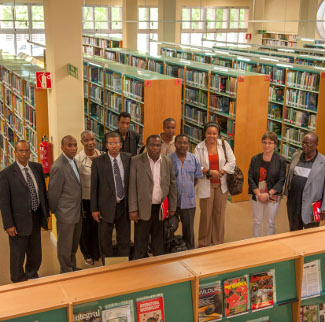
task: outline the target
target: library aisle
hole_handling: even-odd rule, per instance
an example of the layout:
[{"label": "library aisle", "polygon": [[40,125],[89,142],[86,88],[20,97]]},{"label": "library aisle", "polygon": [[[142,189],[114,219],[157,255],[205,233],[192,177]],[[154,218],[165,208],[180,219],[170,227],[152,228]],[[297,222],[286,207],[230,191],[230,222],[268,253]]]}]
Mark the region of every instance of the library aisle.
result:
[{"label": "library aisle", "polygon": [[[251,211],[250,201],[246,201],[244,202],[232,203],[228,202],[226,213],[225,234],[225,242],[231,242],[251,238],[252,234],[252,225],[253,221]],[[57,258],[57,250],[50,237],[50,232],[46,231],[42,231],[42,252],[43,258],[41,267],[39,271],[40,277],[59,274],[59,264]],[[0,270],[0,285],[11,284],[9,270],[9,244],[7,235],[4,230],[1,230],[0,235],[0,252],[2,255]],[[286,202],[284,198],[281,202],[276,221],[276,229],[277,233],[289,232],[289,228],[286,210]],[[77,266],[83,269],[92,268],[85,264],[79,248],[77,255]],[[195,220],[195,232],[196,244],[198,233],[200,210],[198,206],[196,213]],[[96,261],[95,266],[99,266],[102,264]],[[181,233],[180,226],[177,234]],[[197,203],[199,203],[199,199],[197,197]]]}]

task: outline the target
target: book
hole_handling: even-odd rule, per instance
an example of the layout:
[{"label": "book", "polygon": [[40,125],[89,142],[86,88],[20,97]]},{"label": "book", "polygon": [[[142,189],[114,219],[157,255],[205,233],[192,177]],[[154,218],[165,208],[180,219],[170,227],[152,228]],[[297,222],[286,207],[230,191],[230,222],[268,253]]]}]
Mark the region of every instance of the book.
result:
[{"label": "book", "polygon": [[248,294],[247,275],[232,279],[228,279],[224,281],[224,308],[225,316],[229,316],[246,312],[248,309]]},{"label": "book", "polygon": [[222,298],[221,281],[217,281],[212,283],[204,283],[200,285],[199,290],[199,322],[212,321],[216,321],[221,320],[222,316]]},{"label": "book", "polygon": [[318,305],[309,305],[305,306],[302,306],[300,309],[300,322],[318,322]]},{"label": "book", "polygon": [[320,303],[319,306],[319,322],[325,322],[325,303]]},{"label": "book", "polygon": [[83,311],[76,313],[73,314],[73,322],[100,322],[101,320],[101,316],[99,307],[95,309],[87,310],[88,311]]},{"label": "book", "polygon": [[163,298],[163,294],[159,294],[148,297],[145,297],[137,299],[136,303],[137,313],[137,321],[140,322],[157,322],[155,321],[164,322],[165,320],[164,313]]},{"label": "book", "polygon": [[312,207],[314,220],[316,222],[320,221],[320,217],[321,211],[320,209],[322,204],[322,199],[316,202],[312,203]]},{"label": "book", "polygon": [[274,270],[269,270],[271,271],[250,275],[250,291],[251,309],[253,310],[269,306],[272,306],[275,302],[275,293],[274,280],[275,274]]},{"label": "book", "polygon": [[106,305],[104,310],[102,310],[102,322],[134,322],[133,302],[134,301],[130,300],[129,301],[125,301],[117,303]]}]

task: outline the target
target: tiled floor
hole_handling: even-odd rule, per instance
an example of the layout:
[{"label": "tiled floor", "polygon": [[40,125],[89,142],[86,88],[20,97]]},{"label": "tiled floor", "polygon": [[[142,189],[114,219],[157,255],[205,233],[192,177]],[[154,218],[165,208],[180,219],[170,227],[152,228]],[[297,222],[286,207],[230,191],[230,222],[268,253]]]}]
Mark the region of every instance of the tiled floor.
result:
[{"label": "tiled floor", "polygon": [[[236,204],[229,203],[227,204],[225,231],[225,241],[228,242],[246,239],[252,237],[252,217],[251,213],[250,202],[241,202]],[[57,274],[59,274],[59,266],[56,253],[56,248],[51,239],[50,232],[42,231],[42,239],[43,261],[39,273],[40,277]],[[2,257],[0,268],[0,285],[10,283],[9,268],[9,244],[7,235],[4,230],[0,230],[0,253]],[[289,230],[285,204],[285,200],[282,200],[278,213],[276,221],[276,225],[277,233],[285,232]],[[78,250],[77,263],[78,267],[83,268],[90,268],[84,262],[80,250]],[[195,233],[197,238],[200,211],[197,209],[195,221]],[[96,267],[100,265],[100,263],[96,263]]]}]

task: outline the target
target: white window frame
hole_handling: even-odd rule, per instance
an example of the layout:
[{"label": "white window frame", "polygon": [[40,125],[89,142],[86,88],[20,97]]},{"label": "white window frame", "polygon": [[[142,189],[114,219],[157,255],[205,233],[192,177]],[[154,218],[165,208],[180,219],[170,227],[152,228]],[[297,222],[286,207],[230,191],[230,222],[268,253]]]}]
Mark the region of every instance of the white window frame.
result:
[{"label": "white window frame", "polygon": [[151,24],[152,23],[157,22],[158,25],[158,21],[152,20],[151,19],[151,14],[150,9],[155,8],[159,11],[158,6],[138,6],[138,9],[143,8],[147,9],[148,10],[148,14],[149,20],[146,22],[144,23],[147,23],[149,27],[145,28],[141,28],[140,30],[139,26],[141,21],[139,19],[138,26],[138,33],[143,34],[159,33],[158,32],[159,25],[158,27],[154,29],[150,28]]}]

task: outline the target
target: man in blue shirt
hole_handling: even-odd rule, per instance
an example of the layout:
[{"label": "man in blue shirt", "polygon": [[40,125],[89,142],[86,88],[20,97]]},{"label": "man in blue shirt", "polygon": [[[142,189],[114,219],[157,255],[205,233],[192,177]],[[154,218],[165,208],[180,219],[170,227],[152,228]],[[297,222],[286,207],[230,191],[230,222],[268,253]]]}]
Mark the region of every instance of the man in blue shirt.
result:
[{"label": "man in blue shirt", "polygon": [[203,175],[200,164],[197,158],[194,154],[188,152],[189,140],[187,134],[178,134],[175,139],[175,143],[176,151],[169,155],[168,156],[173,160],[177,182],[177,210],[175,215],[180,217],[182,224],[182,231],[184,239],[192,250],[194,247],[194,219],[196,207],[195,192],[195,188],[198,178],[202,177]]}]

